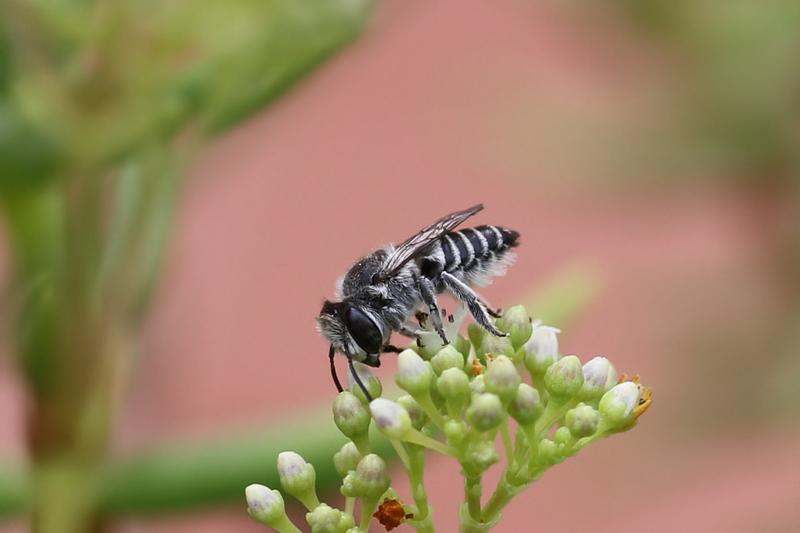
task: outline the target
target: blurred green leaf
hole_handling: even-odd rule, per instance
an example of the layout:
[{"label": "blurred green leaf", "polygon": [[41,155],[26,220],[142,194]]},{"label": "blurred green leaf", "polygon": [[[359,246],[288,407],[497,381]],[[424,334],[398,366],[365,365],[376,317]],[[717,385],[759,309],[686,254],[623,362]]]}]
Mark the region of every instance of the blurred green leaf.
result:
[{"label": "blurred green leaf", "polygon": [[17,465],[11,464],[0,464],[0,517],[11,516],[20,513],[26,506],[29,502],[30,496],[30,489],[25,469]]},{"label": "blurred green leaf", "polygon": [[[258,483],[280,489],[276,461],[279,452],[290,450],[296,451],[315,467],[317,474],[317,488],[320,494],[342,483],[333,466],[333,456],[347,440],[335,426],[330,416],[321,417],[317,414],[303,413],[286,424],[271,424],[269,429],[249,432],[232,437],[193,438],[165,447],[134,453],[113,463],[108,467],[101,505],[105,513],[123,515],[155,513],[222,503],[243,501],[244,489],[248,484]],[[390,443],[378,434],[372,440],[375,452],[385,456],[394,454]]]}]

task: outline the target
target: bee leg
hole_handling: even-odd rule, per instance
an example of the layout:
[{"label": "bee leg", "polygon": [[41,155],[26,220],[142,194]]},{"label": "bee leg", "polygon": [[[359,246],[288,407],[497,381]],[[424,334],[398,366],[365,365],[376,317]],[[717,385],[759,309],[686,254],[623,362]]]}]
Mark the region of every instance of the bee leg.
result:
[{"label": "bee leg", "polygon": [[441,279],[445,285],[459,301],[464,302],[468,307],[470,312],[478,324],[491,333],[499,337],[508,336],[498,330],[491,322],[487,307],[480,300],[475,292],[468,286],[448,272],[445,271],[441,273]]},{"label": "bee leg", "polygon": [[435,287],[432,281],[421,275],[418,279],[418,285],[420,289],[420,293],[423,301],[430,311],[429,316],[437,333],[445,344],[450,344],[446,336],[443,327],[442,318],[442,314],[439,309],[437,304]]},{"label": "bee leg", "polygon": [[494,309],[490,307],[486,304],[486,302],[481,301],[481,303],[486,309],[489,315],[493,317],[494,318],[500,318],[502,315],[502,309]]},{"label": "bee leg", "polygon": [[329,350],[329,354],[331,373],[332,377],[335,384],[339,392],[344,391],[339,380],[336,372],[335,363],[334,359],[335,351],[333,344],[332,343]]}]

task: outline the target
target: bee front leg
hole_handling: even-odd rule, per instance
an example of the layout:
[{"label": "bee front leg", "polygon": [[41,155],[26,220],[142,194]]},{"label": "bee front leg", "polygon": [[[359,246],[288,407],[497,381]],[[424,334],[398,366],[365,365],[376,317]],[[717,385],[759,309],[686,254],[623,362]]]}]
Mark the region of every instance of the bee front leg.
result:
[{"label": "bee front leg", "polygon": [[421,296],[423,301],[430,311],[430,318],[437,333],[445,344],[450,344],[447,338],[443,328],[442,315],[438,307],[435,288],[432,281],[421,275],[418,279],[418,284]]}]

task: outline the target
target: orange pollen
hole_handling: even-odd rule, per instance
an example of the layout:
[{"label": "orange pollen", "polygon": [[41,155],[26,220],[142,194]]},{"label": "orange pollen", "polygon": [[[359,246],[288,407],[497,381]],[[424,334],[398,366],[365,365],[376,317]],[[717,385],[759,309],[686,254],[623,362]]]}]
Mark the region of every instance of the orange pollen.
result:
[{"label": "orange pollen", "polygon": [[382,504],[379,505],[377,510],[373,516],[378,519],[379,523],[385,527],[386,531],[390,531],[414,516],[412,513],[406,513],[401,501],[385,498]]},{"label": "orange pollen", "polygon": [[475,376],[481,375],[483,372],[483,368],[479,360],[475,359],[473,362],[473,372]]}]

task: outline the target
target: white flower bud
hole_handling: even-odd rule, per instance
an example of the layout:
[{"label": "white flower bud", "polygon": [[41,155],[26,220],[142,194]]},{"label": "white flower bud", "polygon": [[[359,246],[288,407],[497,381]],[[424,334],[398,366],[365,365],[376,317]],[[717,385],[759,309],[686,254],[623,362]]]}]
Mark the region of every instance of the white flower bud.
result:
[{"label": "white flower bud", "polygon": [[413,350],[407,349],[400,353],[398,357],[398,368],[395,377],[395,381],[400,387],[413,396],[426,393],[430,390],[430,385],[434,375],[433,371],[429,363],[425,361]]},{"label": "white flower bud", "polygon": [[598,409],[602,418],[604,423],[611,429],[616,429],[620,428],[632,420],[636,408],[638,407],[641,396],[641,389],[638,383],[627,381],[615,386],[604,394],[599,403]]},{"label": "white flower bud", "polygon": [[595,357],[583,365],[582,371],[584,378],[584,383],[578,395],[581,400],[588,401],[600,397],[617,383],[618,377],[615,369],[608,359],[604,357]]},{"label": "white flower bud", "polygon": [[412,425],[409,413],[401,405],[386,399],[379,398],[370,402],[370,408],[372,416],[376,423],[378,430],[387,437],[391,439],[402,439],[408,432],[412,430]]},{"label": "white flower bud", "polygon": [[246,487],[245,492],[248,508],[248,512],[253,519],[265,525],[270,526],[276,525],[288,520],[285,511],[284,501],[279,491],[270,489],[260,484],[252,484]]},{"label": "white flower bud", "polygon": [[524,362],[526,367],[532,375],[540,375],[544,373],[548,367],[560,359],[557,334],[562,331],[558,328],[542,325],[540,320],[533,323],[533,330],[529,340],[525,345],[527,351]]},{"label": "white flower bud", "polygon": [[285,492],[295,497],[305,506],[310,510],[316,507],[319,503],[315,491],[316,473],[313,466],[305,461],[299,454],[290,451],[282,452],[278,455],[277,466],[279,476],[281,484]]}]

